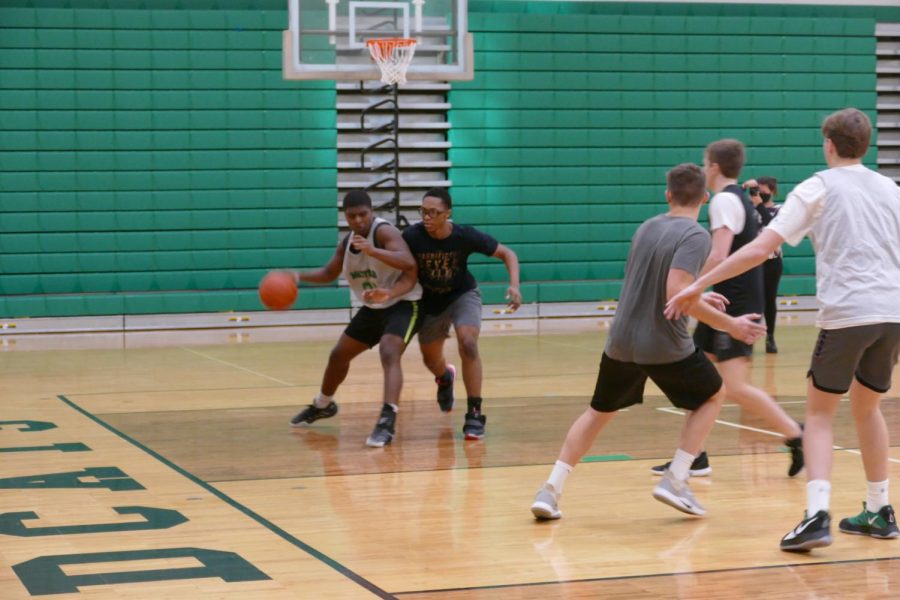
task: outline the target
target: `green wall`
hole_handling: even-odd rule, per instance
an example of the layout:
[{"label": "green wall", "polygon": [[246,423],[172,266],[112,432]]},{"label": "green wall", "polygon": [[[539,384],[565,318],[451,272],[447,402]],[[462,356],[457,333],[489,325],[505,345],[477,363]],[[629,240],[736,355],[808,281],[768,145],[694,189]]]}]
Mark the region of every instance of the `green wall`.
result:
[{"label": "green wall", "polygon": [[[806,6],[692,5],[635,3],[481,2],[470,2],[470,28],[476,35],[475,81],[455,84],[452,91],[451,171],[457,220],[482,226],[519,251],[525,281],[560,280],[559,284],[538,286],[539,301],[586,300],[617,296],[631,235],[641,221],[664,210],[665,170],[680,162],[701,162],[705,144],[721,137],[737,137],[749,146],[744,176],[772,175],[780,179],[782,200],[792,186],[824,166],[818,128],[824,115],[847,106],[860,107],[876,119],[875,20],[900,20],[900,9]],[[787,248],[781,294],[815,294],[814,257],[808,240],[796,248]],[[480,261],[475,273],[480,279],[502,281],[505,276],[502,264]],[[874,142],[866,162],[875,166]]]},{"label": "green wall", "polygon": [[[0,10],[0,317],[194,312],[259,309],[254,286],[267,269],[286,266],[311,267],[324,263],[334,249],[336,184],[335,92],[333,82],[284,82],[281,77],[281,31],[287,22],[284,0],[82,0],[6,0]],[[748,175],[774,174],[785,190],[822,166],[817,128],[823,115],[851,104],[875,114],[875,20],[900,21],[900,8],[471,1],[470,24],[476,43],[476,79],[452,86],[451,173],[457,220],[485,228],[521,256],[527,301],[593,300],[617,296],[630,236],[639,222],[663,209],[664,172],[676,162],[701,161],[704,144],[720,137],[739,137],[749,145]],[[813,293],[813,261],[808,242],[788,251],[782,293]],[[346,288],[304,288],[298,308],[347,306]],[[490,302],[499,301],[505,274],[501,262],[474,260]]]},{"label": "green wall", "polygon": [[[335,92],[333,82],[284,82],[281,75],[281,32],[286,22],[285,3],[271,4],[267,10],[250,9],[248,2],[4,2],[0,8],[0,305],[0,316],[47,316],[211,311],[259,309],[254,287],[269,268],[320,265],[330,257],[336,242],[336,171]],[[328,288],[304,292],[299,307],[346,303],[346,291]]]}]

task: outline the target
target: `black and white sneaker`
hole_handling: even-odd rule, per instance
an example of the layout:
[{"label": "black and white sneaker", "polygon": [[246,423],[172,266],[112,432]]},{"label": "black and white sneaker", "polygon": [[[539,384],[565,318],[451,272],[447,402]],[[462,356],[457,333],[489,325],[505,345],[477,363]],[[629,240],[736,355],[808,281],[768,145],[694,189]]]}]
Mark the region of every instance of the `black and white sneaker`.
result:
[{"label": "black and white sneaker", "polygon": [[832,538],[830,530],[831,517],[827,511],[821,510],[811,517],[806,516],[794,529],[783,537],[780,543],[781,550],[791,552],[806,552],[814,548],[832,545]]},{"label": "black and white sneaker", "polygon": [[324,408],[319,408],[312,404],[309,405],[291,419],[290,423],[292,427],[299,427],[303,425],[310,424],[319,419],[330,418],[334,416],[338,413],[338,405],[332,401],[329,405]]},{"label": "black and white sneaker", "polygon": [[370,447],[383,447],[391,443],[395,433],[396,412],[390,405],[384,404],[381,411],[378,421],[372,433],[366,441],[366,445]]},{"label": "black and white sneaker", "polygon": [[437,391],[437,401],[442,412],[448,413],[452,411],[455,402],[454,393],[454,383],[456,375],[456,370],[454,366],[448,363],[445,374],[449,374],[449,379],[443,379],[439,377],[435,379],[438,386]]},{"label": "black and white sneaker", "polygon": [[[707,476],[711,473],[711,469],[706,451],[702,451],[694,460],[691,465],[689,472],[691,477],[698,477]],[[664,464],[651,467],[651,473],[662,476],[671,465],[671,461]]]},{"label": "black and white sneaker", "polygon": [[466,412],[463,430],[465,440],[479,440],[484,438],[485,432],[486,417],[479,412]]}]

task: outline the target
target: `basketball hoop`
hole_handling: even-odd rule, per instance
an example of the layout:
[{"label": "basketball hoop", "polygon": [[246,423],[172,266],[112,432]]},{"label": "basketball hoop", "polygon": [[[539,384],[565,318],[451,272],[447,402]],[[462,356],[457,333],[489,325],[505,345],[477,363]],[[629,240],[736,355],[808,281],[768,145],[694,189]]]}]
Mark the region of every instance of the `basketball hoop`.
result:
[{"label": "basketball hoop", "polygon": [[365,41],[371,55],[378,65],[382,74],[382,81],[386,84],[405,84],[407,69],[411,62],[414,54],[417,41],[411,38],[384,38],[380,39],[372,39]]}]

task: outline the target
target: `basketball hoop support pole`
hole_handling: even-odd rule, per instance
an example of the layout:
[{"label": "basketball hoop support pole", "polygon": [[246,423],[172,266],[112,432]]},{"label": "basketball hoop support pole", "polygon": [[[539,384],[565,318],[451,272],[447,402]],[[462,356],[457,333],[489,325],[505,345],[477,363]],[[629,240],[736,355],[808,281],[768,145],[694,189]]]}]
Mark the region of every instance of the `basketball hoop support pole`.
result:
[{"label": "basketball hoop support pole", "polygon": [[[360,125],[362,133],[387,133],[391,136],[372,143],[361,151],[360,160],[360,167],[374,173],[390,171],[390,174],[366,186],[366,191],[377,189],[385,189],[383,184],[392,184],[393,196],[391,200],[374,208],[376,212],[387,210],[392,210],[394,214],[395,225],[401,230],[410,224],[401,213],[400,197],[399,166],[400,151],[399,144],[399,85],[395,83],[382,86],[379,91],[390,94],[389,98],[371,104],[362,110],[360,117]],[[391,142],[393,146],[393,159],[373,167],[366,167],[366,158],[368,151]],[[366,116],[379,107],[391,104],[392,112],[392,120],[382,125],[370,128],[366,126]]]}]

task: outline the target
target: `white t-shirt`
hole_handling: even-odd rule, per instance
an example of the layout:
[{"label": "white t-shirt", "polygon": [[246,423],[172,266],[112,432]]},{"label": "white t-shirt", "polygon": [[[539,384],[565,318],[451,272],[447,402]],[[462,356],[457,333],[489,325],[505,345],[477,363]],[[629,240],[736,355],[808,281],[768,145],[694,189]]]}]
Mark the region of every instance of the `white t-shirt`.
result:
[{"label": "white t-shirt", "polygon": [[710,202],[708,213],[710,224],[710,229],[713,231],[722,227],[726,227],[736,235],[742,232],[746,223],[746,212],[743,204],[740,198],[732,192],[719,192],[713,196]]},{"label": "white t-shirt", "polygon": [[820,305],[816,325],[823,329],[836,329],[877,323],[900,322],[900,189],[892,180],[858,164],[822,171],[796,186],[769,227],[794,247],[806,236],[810,236],[816,255],[817,300]]}]

